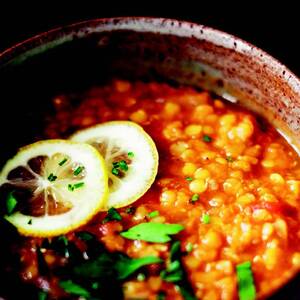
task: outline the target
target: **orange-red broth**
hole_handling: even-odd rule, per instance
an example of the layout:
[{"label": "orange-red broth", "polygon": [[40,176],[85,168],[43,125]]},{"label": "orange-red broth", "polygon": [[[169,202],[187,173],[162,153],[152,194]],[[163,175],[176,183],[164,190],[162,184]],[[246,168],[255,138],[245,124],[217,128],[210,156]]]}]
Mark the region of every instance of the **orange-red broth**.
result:
[{"label": "orange-red broth", "polygon": [[[121,251],[132,257],[151,255],[159,256],[164,259],[168,258],[169,245],[127,240],[120,236],[120,232],[142,222],[149,221],[149,213],[156,210],[160,213],[150,221],[183,224],[185,228],[178,236],[183,252],[190,243],[194,247],[182,260],[196,297],[203,300],[229,300],[238,299],[236,265],[245,261],[251,261],[258,298],[264,297],[286,281],[300,265],[299,220],[300,167],[298,155],[272,127],[244,108],[228,103],[205,92],[200,92],[188,87],[172,87],[166,84],[154,83],[129,82],[117,80],[108,85],[92,89],[78,99],[73,99],[72,95],[59,95],[52,101],[57,113],[48,118],[45,133],[47,138],[66,137],[75,130],[110,120],[130,120],[142,125],[155,141],[160,157],[159,169],[156,181],[148,192],[134,204],[135,214],[128,214],[125,209],[119,209],[123,221],[114,221],[102,224],[105,213],[101,213],[83,229],[95,234],[109,251]],[[183,299],[174,284],[162,282],[156,266],[149,268],[149,275],[144,281],[130,280],[124,284],[125,298],[156,299],[158,293],[163,291],[168,299]],[[40,240],[28,238],[19,252],[22,262],[21,277],[26,281],[39,285],[40,278],[37,268],[36,256],[32,249]],[[63,295],[57,283],[59,278],[53,277],[47,280],[53,297]],[[62,263],[52,252],[43,254],[49,266]],[[210,215],[210,224],[204,224],[202,220],[204,214]],[[199,195],[199,201],[190,201],[194,193]],[[66,235],[70,240],[74,239],[74,233]],[[202,139],[208,135],[212,140],[208,142]],[[191,181],[185,179],[191,177]]]}]

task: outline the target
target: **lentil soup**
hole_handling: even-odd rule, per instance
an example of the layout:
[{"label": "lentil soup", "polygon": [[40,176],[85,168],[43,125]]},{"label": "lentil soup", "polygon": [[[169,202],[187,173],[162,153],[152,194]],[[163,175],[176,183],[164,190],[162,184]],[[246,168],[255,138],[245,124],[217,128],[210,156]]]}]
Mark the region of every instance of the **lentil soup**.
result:
[{"label": "lentil soup", "polygon": [[[159,152],[159,166],[157,178],[146,194],[130,206],[112,211],[100,213],[84,227],[56,239],[58,250],[46,239],[18,236],[9,247],[9,252],[19,259],[17,270],[10,267],[11,260],[1,262],[8,273],[18,272],[21,282],[36,289],[39,299],[76,299],[80,296],[89,299],[90,292],[86,294],[77,286],[77,292],[58,283],[66,270],[70,273],[69,262],[83,256],[88,261],[87,243],[94,239],[108,253],[122,253],[134,259],[150,256],[160,257],[164,262],[149,264],[121,282],[108,281],[103,286],[104,299],[200,299],[205,300],[264,299],[287,281],[300,267],[299,219],[300,161],[296,152],[272,126],[251,112],[235,104],[230,103],[205,91],[199,91],[187,86],[173,87],[167,84],[134,82],[116,80],[102,87],[96,87],[81,95],[58,95],[53,101],[54,114],[49,115],[46,121],[45,138],[66,138],[76,130],[112,120],[130,120],[141,125],[153,139]],[[172,241],[160,243],[126,239],[121,233],[138,224],[146,222],[183,225],[184,229],[172,237]],[[239,268],[248,264],[247,291],[243,290]],[[174,252],[181,257],[174,260]],[[98,289],[98,283],[94,282],[93,288]],[[78,235],[85,232],[85,239]]]}]

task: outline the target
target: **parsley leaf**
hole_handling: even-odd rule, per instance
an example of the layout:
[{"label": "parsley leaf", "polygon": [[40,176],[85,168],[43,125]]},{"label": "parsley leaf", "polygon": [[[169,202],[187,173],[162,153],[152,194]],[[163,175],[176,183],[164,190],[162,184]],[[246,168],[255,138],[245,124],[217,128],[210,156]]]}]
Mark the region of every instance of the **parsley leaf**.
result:
[{"label": "parsley leaf", "polygon": [[210,215],[206,214],[203,214],[202,218],[202,222],[205,224],[209,224],[210,222]]},{"label": "parsley leaf", "polygon": [[59,162],[59,166],[63,166],[67,161],[69,159],[65,158]]},{"label": "parsley leaf", "polygon": [[104,252],[94,259],[82,263],[74,267],[73,271],[75,275],[86,278],[91,279],[98,279],[108,277],[113,275],[114,271],[113,267],[115,263],[112,256],[108,253]]},{"label": "parsley leaf", "polygon": [[104,224],[110,221],[116,220],[118,221],[122,220],[122,218],[118,211],[114,208],[112,207],[108,210],[107,215],[103,220],[102,223]]},{"label": "parsley leaf", "polygon": [[184,229],[183,225],[177,224],[170,224],[154,223],[151,222],[147,223],[142,223],[135,226],[124,232],[121,232],[121,236],[128,239],[137,240],[141,240],[156,243],[166,243],[172,239],[168,235],[173,235],[178,233]]},{"label": "parsley leaf", "polygon": [[254,300],[256,297],[256,291],[254,283],[253,275],[251,267],[251,262],[247,261],[245,262],[237,265],[236,268],[238,284],[238,288],[239,298],[241,300]]},{"label": "parsley leaf", "polygon": [[148,256],[135,259],[130,258],[122,255],[121,254],[115,264],[115,267],[117,271],[119,280],[123,280],[125,279],[136,271],[140,268],[146,265],[160,263],[164,261],[160,259],[160,258],[152,256]]},{"label": "parsley leaf", "polygon": [[212,141],[212,138],[210,136],[206,135],[204,135],[202,139],[203,139],[203,141],[208,143]]},{"label": "parsley leaf", "polygon": [[134,153],[130,151],[130,152],[127,153],[127,154],[129,158],[133,158],[134,157]]},{"label": "parsley leaf", "polygon": [[77,176],[83,171],[84,167],[83,166],[79,166],[74,170],[73,174],[76,176]]},{"label": "parsley leaf", "polygon": [[51,182],[54,182],[57,178],[57,176],[52,173],[51,172],[47,179]]},{"label": "parsley leaf", "polygon": [[136,208],[132,206],[127,208],[126,207],[125,212],[128,214],[133,215],[135,213],[136,209]]},{"label": "parsley leaf", "polygon": [[191,202],[194,203],[199,200],[199,194],[193,194],[191,198]]},{"label": "parsley leaf", "polygon": [[77,284],[72,282],[72,280],[68,280],[66,281],[60,281],[59,285],[60,285],[61,289],[62,288],[68,293],[84,297],[88,298],[90,297],[90,293],[84,288]]},{"label": "parsley leaf", "polygon": [[70,191],[74,191],[76,189],[80,188],[84,186],[84,182],[77,182],[79,183],[72,184],[68,184],[68,190]]},{"label": "parsley leaf", "polygon": [[181,292],[182,296],[185,300],[196,300],[196,298],[193,294],[193,291],[187,279],[187,276],[184,270],[183,266],[181,262],[181,258],[183,254],[181,251],[181,246],[180,241],[174,241],[171,246],[169,258],[169,262],[165,270],[161,271],[160,276],[164,281],[168,282],[172,282],[176,283],[177,287]]},{"label": "parsley leaf", "polygon": [[38,294],[38,300],[46,300],[48,296],[48,293],[45,291],[39,291]]},{"label": "parsley leaf", "polygon": [[161,263],[162,261],[160,258],[152,256],[143,257],[135,259],[126,256],[118,253],[115,257],[113,254],[103,253],[95,259],[84,263],[74,268],[74,274],[82,276],[86,278],[93,279],[106,278],[107,276],[111,276],[115,273],[118,280],[124,280],[135,272],[142,267],[151,264]]},{"label": "parsley leaf", "polygon": [[190,241],[186,246],[186,251],[189,253],[193,250],[194,246]]},{"label": "parsley leaf", "polygon": [[233,162],[234,160],[235,159],[231,156],[227,156],[226,159],[228,162]]},{"label": "parsley leaf", "polygon": [[9,193],[7,198],[6,203],[7,214],[10,215],[14,212],[15,209],[18,202],[17,201],[17,200],[13,194],[13,191]]},{"label": "parsley leaf", "polygon": [[154,218],[158,216],[159,216],[159,211],[155,210],[157,211],[153,211],[148,214],[149,219],[150,218]]}]

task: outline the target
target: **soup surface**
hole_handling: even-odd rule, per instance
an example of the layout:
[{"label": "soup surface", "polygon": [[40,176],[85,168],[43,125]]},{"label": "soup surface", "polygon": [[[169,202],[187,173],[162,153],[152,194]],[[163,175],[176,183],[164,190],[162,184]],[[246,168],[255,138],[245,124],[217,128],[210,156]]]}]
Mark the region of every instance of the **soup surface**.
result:
[{"label": "soup surface", "polygon": [[[2,269],[38,291],[38,299],[78,299],[80,294],[62,287],[59,283],[69,269],[70,262],[76,265],[76,256],[87,256],[85,241],[91,241],[93,237],[108,253],[121,252],[132,258],[154,256],[162,258],[165,263],[148,265],[121,282],[104,281],[104,299],[116,299],[123,294],[125,299],[175,299],[230,300],[239,299],[239,290],[237,265],[249,263],[258,299],[263,299],[284,283],[300,268],[300,219],[299,221],[300,163],[298,155],[277,132],[273,127],[254,114],[237,105],[227,102],[204,91],[198,91],[189,87],[174,87],[160,83],[129,82],[116,80],[106,86],[94,88],[81,95],[59,95],[52,101],[55,112],[47,117],[44,138],[65,138],[77,130],[111,120],[130,120],[141,125],[153,139],[159,152],[159,166],[157,178],[148,192],[132,205],[117,210],[120,217],[112,218],[105,212],[100,213],[84,227],[58,238],[58,249],[51,247],[51,240],[18,236],[6,247],[17,261],[17,267],[12,267],[11,260],[2,259]],[[158,223],[182,224],[184,228],[167,243],[154,243],[123,238],[119,233],[138,224],[152,221]],[[180,253],[180,263],[174,263],[171,251]],[[78,232],[85,233],[85,238],[79,237]],[[99,283],[94,282],[96,291]]]}]

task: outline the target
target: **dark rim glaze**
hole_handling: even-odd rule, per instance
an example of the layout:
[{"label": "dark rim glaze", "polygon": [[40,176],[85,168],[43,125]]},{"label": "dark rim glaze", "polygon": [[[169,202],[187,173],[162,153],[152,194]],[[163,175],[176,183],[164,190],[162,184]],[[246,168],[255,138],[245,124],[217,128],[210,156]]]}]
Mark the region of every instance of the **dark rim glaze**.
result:
[{"label": "dark rim glaze", "polygon": [[[293,141],[296,145],[300,137],[300,81],[293,73],[277,60],[258,48],[242,40],[224,32],[204,26],[182,21],[168,19],[137,17],[129,17],[125,18],[119,18],[99,19],[77,23],[72,25],[51,30],[33,37],[10,48],[0,54],[0,67],[8,64],[12,61],[18,59],[22,60],[64,43],[85,37],[95,33],[99,33],[125,30],[133,32],[150,33],[160,36],[167,35],[181,38],[185,38],[185,43],[179,52],[187,46],[195,47],[196,51],[188,55],[192,60],[201,61],[222,72],[223,79],[229,86],[237,89],[232,93],[237,97],[248,98],[244,103],[254,110],[259,111],[275,124],[283,124],[283,128],[294,137]],[[285,282],[298,272],[294,269],[287,274],[282,274],[281,283]],[[269,283],[273,290],[279,287],[278,283]],[[167,51],[162,46],[161,52]],[[187,53],[181,54],[181,58]],[[151,40],[146,42],[151,44]]]}]

